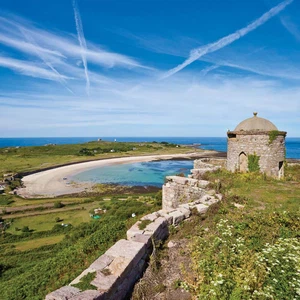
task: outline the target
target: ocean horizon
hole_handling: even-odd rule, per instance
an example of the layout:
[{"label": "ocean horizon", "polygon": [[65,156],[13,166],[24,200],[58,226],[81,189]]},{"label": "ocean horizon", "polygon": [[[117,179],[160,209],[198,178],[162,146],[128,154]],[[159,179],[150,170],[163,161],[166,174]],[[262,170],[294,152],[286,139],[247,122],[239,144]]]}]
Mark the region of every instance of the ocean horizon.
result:
[{"label": "ocean horizon", "polygon": [[[200,144],[199,148],[206,150],[214,150],[223,152],[227,152],[227,137],[100,137],[104,141],[132,142],[154,142],[152,141],[161,142],[167,142],[182,145],[187,145]],[[71,144],[84,143],[93,141],[97,141],[99,137],[37,137],[33,138],[0,138],[0,148],[11,147],[43,146],[47,144],[55,144],[59,145],[64,144]],[[300,159],[300,137],[287,137],[286,140],[287,158]]]}]

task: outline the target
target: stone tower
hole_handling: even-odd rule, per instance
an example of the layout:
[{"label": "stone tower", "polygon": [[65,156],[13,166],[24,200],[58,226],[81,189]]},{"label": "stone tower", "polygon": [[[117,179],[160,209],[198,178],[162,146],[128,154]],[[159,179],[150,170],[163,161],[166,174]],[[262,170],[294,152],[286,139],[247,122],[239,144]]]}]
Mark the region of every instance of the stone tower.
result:
[{"label": "stone tower", "polygon": [[286,132],[282,131],[278,131],[277,127],[271,122],[263,118],[257,117],[257,113],[253,113],[254,116],[245,120],[238,124],[234,131],[227,131],[228,140],[227,161],[227,170],[234,172],[236,171],[245,172],[249,171],[249,162],[254,160],[258,161],[258,165],[259,171],[275,178],[280,178],[284,176],[285,143]]}]

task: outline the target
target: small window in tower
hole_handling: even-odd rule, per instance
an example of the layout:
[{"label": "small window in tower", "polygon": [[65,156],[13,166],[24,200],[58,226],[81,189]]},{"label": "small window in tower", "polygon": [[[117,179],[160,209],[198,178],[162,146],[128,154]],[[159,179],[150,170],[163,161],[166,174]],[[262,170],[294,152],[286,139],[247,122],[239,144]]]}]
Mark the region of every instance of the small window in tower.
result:
[{"label": "small window in tower", "polygon": [[230,138],[236,138],[236,134],[230,133],[229,135],[228,133],[228,138],[232,139]]}]

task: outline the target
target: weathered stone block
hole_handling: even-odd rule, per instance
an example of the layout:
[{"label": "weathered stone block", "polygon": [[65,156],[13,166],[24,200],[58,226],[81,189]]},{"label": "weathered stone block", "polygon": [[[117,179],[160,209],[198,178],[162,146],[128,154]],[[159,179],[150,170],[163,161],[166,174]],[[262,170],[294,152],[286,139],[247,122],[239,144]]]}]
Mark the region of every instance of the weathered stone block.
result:
[{"label": "weathered stone block", "polygon": [[223,195],[221,194],[216,194],[215,196],[221,201],[223,199]]},{"label": "weathered stone block", "polygon": [[206,188],[210,183],[209,181],[203,180],[198,180],[198,187],[202,188]]},{"label": "weathered stone block", "polygon": [[90,268],[93,269],[97,270],[101,270],[108,266],[113,260],[114,257],[103,254],[90,265]]},{"label": "weathered stone block", "polygon": [[200,198],[200,203],[204,203],[210,200],[212,197],[213,196],[207,194],[205,195],[204,196]]},{"label": "weathered stone block", "polygon": [[173,218],[173,225],[178,225],[181,221],[185,219],[185,217],[184,213],[183,213],[178,210],[175,211],[170,213],[170,214]]},{"label": "weathered stone block", "polygon": [[69,286],[64,286],[54,291],[46,296],[45,300],[68,300],[72,298],[74,296],[80,293],[80,290],[77,288]]},{"label": "weathered stone block", "polygon": [[105,254],[109,256],[116,257],[123,256],[121,257],[129,258],[133,258],[137,256],[142,257],[145,252],[145,246],[144,244],[132,241],[129,241],[122,239],[117,242],[109,249],[107,250]]},{"label": "weathered stone block", "polygon": [[158,213],[160,217],[162,217],[166,219],[168,224],[171,225],[173,222],[173,217],[171,216],[166,212],[162,210],[161,210],[156,213]]},{"label": "weathered stone block", "polygon": [[137,234],[143,234],[144,230],[140,230],[139,227],[139,226],[141,223],[141,221],[139,221],[135,223],[127,232],[127,239],[130,240]]},{"label": "weathered stone block", "polygon": [[147,226],[145,229],[145,234],[152,234],[153,238],[156,239],[164,239],[168,236],[168,232],[167,221],[165,218],[161,217],[160,217],[153,222],[147,225]]},{"label": "weathered stone block", "polygon": [[107,270],[109,271],[111,275],[117,276],[121,276],[126,272],[132,261],[132,258],[118,257],[116,257],[113,261],[105,270]]},{"label": "weathered stone block", "polygon": [[87,274],[92,273],[96,271],[97,270],[90,267],[86,269],[81,273],[81,274],[70,283],[70,285],[73,285],[79,283],[82,277],[86,276]]},{"label": "weathered stone block", "polygon": [[94,290],[87,290],[85,291],[84,291],[71,298],[70,300],[105,300],[105,293],[103,292],[98,291]]},{"label": "weathered stone block", "polygon": [[116,258],[117,257],[122,257],[130,259],[133,266],[137,264],[139,260],[143,258],[144,254],[146,254],[146,245],[142,243],[136,242],[134,241],[120,240],[114,244],[108,251],[107,249],[106,255],[112,256]]},{"label": "weathered stone block", "polygon": [[137,242],[145,244],[148,249],[151,245],[151,234],[137,234],[130,240]]},{"label": "weathered stone block", "polygon": [[95,286],[100,291],[105,292],[109,290],[115,286],[117,284],[118,276],[112,275],[104,275],[101,271],[97,271],[96,276],[91,282],[91,284]]},{"label": "weathered stone block", "polygon": [[142,217],[141,219],[142,221],[145,220],[150,220],[152,222],[158,218],[159,216],[157,212],[153,212],[155,213],[152,213]]},{"label": "weathered stone block", "polygon": [[184,214],[185,218],[189,218],[189,217],[191,214],[191,212],[189,207],[190,206],[186,207],[181,206],[177,209]]},{"label": "weathered stone block", "polygon": [[199,213],[202,214],[206,213],[208,209],[208,206],[203,204],[198,204],[194,206],[196,207],[196,208]]}]

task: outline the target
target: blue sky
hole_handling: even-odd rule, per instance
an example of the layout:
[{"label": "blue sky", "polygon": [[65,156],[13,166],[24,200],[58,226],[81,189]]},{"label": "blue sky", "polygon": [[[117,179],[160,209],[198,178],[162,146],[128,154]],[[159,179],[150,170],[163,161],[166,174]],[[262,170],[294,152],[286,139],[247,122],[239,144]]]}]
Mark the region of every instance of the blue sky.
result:
[{"label": "blue sky", "polygon": [[0,137],[82,136],[225,136],[227,129],[233,130],[240,121],[251,116],[253,111],[258,111],[259,116],[269,119],[281,130],[288,131],[288,136],[300,137],[300,11],[300,0],[244,0],[117,0],[51,0],[0,0]]}]

